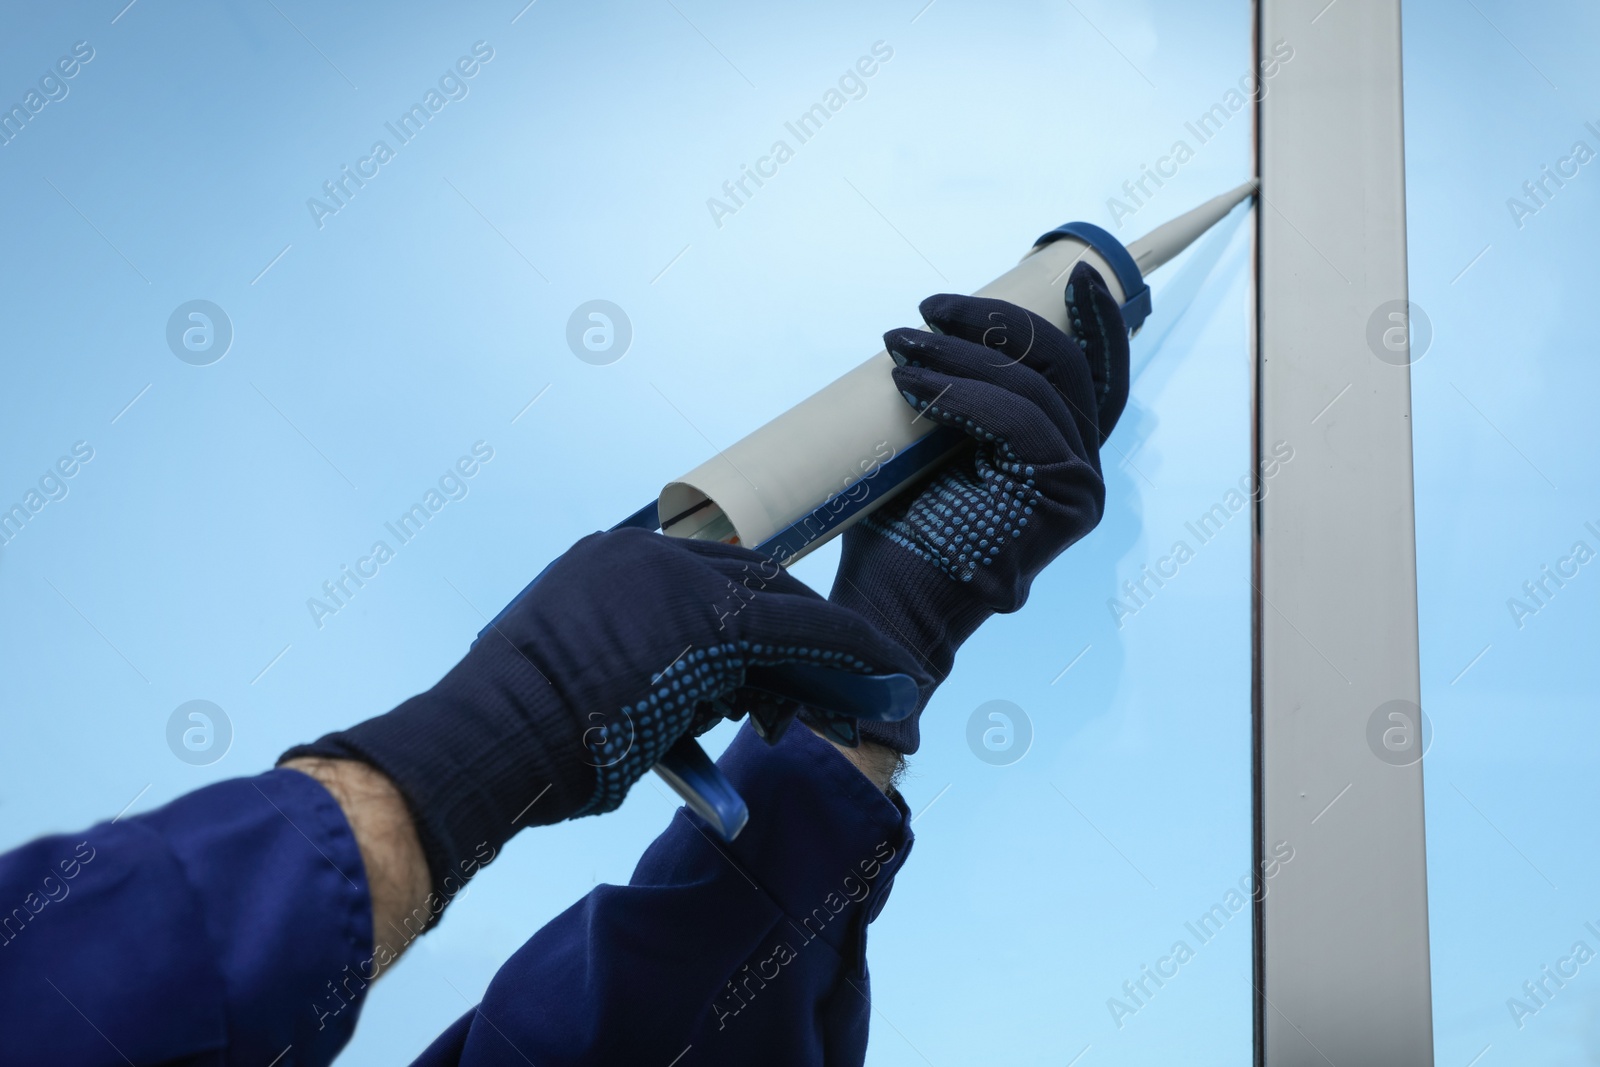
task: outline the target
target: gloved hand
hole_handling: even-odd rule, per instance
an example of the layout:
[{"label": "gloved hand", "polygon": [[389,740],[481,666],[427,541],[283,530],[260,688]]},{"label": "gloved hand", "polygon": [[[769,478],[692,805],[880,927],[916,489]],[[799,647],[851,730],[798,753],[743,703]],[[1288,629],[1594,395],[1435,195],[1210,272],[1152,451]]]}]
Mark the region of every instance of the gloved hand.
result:
[{"label": "gloved hand", "polygon": [[832,604],[755,552],[725,544],[663,537],[634,528],[586,536],[548,567],[437,685],[386,714],[288,751],[282,760],[307,756],[363,760],[384,772],[399,787],[412,813],[436,891],[453,872],[458,886],[487,842],[495,851],[520,828],[616,809],[629,789],[682,735],[703,733],[721,717],[750,711],[770,734],[782,729],[796,709],[780,698],[747,688],[747,673],[756,685],[770,665],[804,663],[859,674],[909,674],[919,687],[929,681],[912,656],[849,609]]},{"label": "gloved hand", "polygon": [[910,404],[926,418],[966,432],[977,446],[951,459],[924,484],[909,490],[845,532],[841,563],[830,599],[863,615],[918,656],[934,679],[922,692],[917,714],[898,722],[862,722],[860,733],[905,754],[918,750],[920,712],[951,668],[956,650],[991,614],[1015,611],[1025,602],[1032,580],[1051,560],[1098,525],[1105,500],[1098,450],[1124,409],[1128,393],[1129,339],[1119,308],[1096,271],[1081,262],[1071,273],[1065,296],[1074,338],[1026,310],[999,300],[950,295],[930,296],[919,308],[933,330],[895,329],[884,336],[896,383]]}]

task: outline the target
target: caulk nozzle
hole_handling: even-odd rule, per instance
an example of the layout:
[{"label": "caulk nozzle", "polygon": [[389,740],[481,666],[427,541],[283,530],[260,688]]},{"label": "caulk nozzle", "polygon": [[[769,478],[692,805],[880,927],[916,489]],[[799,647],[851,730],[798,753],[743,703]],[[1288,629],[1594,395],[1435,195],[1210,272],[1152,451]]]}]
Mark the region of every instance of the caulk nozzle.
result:
[{"label": "caulk nozzle", "polygon": [[1160,226],[1126,247],[1144,276],[1174,258],[1239,204],[1258,192],[1259,181],[1253,178],[1233,189]]}]

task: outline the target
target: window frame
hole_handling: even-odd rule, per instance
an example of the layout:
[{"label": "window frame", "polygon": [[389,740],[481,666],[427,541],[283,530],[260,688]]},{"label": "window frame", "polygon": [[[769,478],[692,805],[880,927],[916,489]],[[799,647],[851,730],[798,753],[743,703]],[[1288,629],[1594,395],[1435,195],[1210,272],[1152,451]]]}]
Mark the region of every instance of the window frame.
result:
[{"label": "window frame", "polygon": [[[1256,56],[1265,62],[1279,40],[1293,48],[1293,66],[1256,105],[1255,168],[1261,182],[1256,227],[1252,436],[1257,480],[1252,548],[1254,850],[1261,878],[1255,904],[1255,1059],[1257,1064],[1433,1063],[1424,819],[1408,339],[1386,349],[1369,340],[1374,324],[1408,315],[1400,0],[1255,0]],[[1410,719],[1412,752],[1386,756],[1368,738],[1387,707]],[[1294,449],[1294,463],[1277,472],[1263,497],[1261,472],[1281,441]]]}]

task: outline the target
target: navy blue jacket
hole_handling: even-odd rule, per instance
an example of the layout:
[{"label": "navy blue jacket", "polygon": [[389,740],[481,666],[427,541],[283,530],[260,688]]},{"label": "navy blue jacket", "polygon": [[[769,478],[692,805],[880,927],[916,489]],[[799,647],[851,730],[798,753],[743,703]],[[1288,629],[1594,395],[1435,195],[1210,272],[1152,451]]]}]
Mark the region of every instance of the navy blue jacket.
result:
[{"label": "navy blue jacket", "polygon": [[[359,849],[340,808],[320,783],[293,770],[207,786],[156,811],[34,841],[0,859],[0,1064],[316,1066],[330,1062],[353,1032],[375,966],[371,906]],[[447,1029],[415,1062],[426,1067],[637,1062],[667,1064],[861,1064],[869,1018],[864,926],[878,914],[912,842],[908,815],[823,741],[798,724],[770,748],[745,727],[718,763],[750,805],[750,824],[734,843],[724,843],[685,808],[646,851],[627,886],[602,885],[539,930],[499,970],[478,1006]]]}]

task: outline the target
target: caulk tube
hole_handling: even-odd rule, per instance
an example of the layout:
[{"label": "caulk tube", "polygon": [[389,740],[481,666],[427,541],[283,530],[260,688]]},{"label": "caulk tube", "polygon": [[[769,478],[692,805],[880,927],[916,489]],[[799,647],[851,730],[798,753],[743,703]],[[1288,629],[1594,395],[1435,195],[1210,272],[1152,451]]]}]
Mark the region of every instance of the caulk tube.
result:
[{"label": "caulk tube", "polygon": [[[757,549],[787,566],[831,539],[970,441],[954,428],[938,427],[910,412],[892,379],[893,361],[882,352],[663,489],[658,498],[616,526],[659,527],[669,535],[729,541]],[[1064,290],[1072,267],[1081,260],[1096,268],[1121,306],[1126,325],[1136,333],[1150,311],[1150,294],[1143,275],[1169,261],[1257,189],[1253,179],[1162,226],[1125,248],[1105,230],[1087,223],[1071,223],[1045,234],[1013,269],[973,294],[1017,303],[1067,332]],[[683,737],[655,768],[671,786],[725,838],[731,841],[749,817],[744,802],[691,737]]]},{"label": "caulk tube", "polygon": [[[843,531],[965,444],[966,436],[915,415],[892,380],[893,360],[883,351],[664,488],[656,505],[664,534],[727,540],[763,551],[787,566]],[[1149,291],[1129,250],[1103,229],[1082,222],[1067,224],[1043,236],[1017,266],[973,294],[1007,301],[1026,308],[1065,331],[1069,330],[1064,292],[1072,267],[1082,260],[1100,272],[1131,328],[1136,330],[1149,312]]]},{"label": "caulk tube", "polygon": [[[644,509],[628,522],[660,527],[669,535],[729,541],[762,551],[788,566],[885,502],[967,443],[964,435],[911,413],[894,384],[892,358],[882,352],[663,489],[654,508]],[[1121,307],[1128,328],[1136,333],[1150,312],[1150,294],[1143,275],[1169,261],[1257,189],[1253,179],[1167,223],[1126,247],[1100,227],[1079,221],[1044,234],[1017,266],[973,294],[1019,304],[1067,332],[1064,292],[1072,267],[1082,260],[1097,269]]]}]

